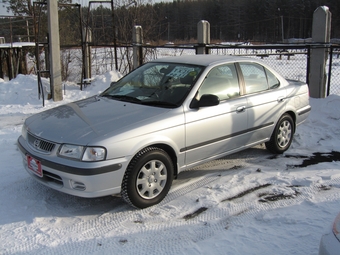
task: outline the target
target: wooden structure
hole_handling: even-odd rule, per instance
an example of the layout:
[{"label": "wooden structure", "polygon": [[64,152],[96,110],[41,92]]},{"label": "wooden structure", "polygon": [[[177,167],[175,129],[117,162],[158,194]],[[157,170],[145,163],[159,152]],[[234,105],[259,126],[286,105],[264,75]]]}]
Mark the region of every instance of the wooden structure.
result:
[{"label": "wooden structure", "polygon": [[0,78],[4,79],[6,76],[10,80],[14,78],[19,74],[27,74],[27,67],[26,54],[30,51],[34,51],[35,46],[35,42],[17,42],[13,43],[4,43],[0,44]]}]

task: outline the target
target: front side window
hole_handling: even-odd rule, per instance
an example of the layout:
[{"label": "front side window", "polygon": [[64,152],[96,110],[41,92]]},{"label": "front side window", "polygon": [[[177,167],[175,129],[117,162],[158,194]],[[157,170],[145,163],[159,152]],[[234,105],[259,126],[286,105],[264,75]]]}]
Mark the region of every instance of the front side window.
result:
[{"label": "front side window", "polygon": [[210,94],[218,96],[220,101],[226,100],[240,95],[240,92],[238,78],[235,66],[234,64],[228,64],[226,65],[222,65],[214,68],[210,71],[199,89],[198,94],[198,99],[205,94]]},{"label": "front side window", "polygon": [[172,108],[177,107],[183,102],[186,96],[191,89],[194,83],[204,68],[202,66],[182,64],[170,63],[156,63],[150,62],[133,71],[121,79],[101,94],[101,96],[123,101],[161,107],[168,107]]}]

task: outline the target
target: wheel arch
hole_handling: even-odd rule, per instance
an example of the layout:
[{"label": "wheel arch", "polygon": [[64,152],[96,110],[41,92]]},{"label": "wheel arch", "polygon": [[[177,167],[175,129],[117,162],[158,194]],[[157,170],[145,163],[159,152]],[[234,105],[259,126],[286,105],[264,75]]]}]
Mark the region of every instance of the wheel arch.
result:
[{"label": "wheel arch", "polygon": [[158,148],[166,152],[169,156],[170,157],[173,164],[174,170],[174,177],[176,177],[178,173],[178,166],[177,162],[178,162],[176,153],[175,151],[170,145],[161,143],[157,143],[155,144],[151,144],[143,148],[139,151],[135,154],[137,154],[141,151],[148,147],[153,147]]},{"label": "wheel arch", "polygon": [[288,111],[286,112],[280,116],[280,118],[285,114],[286,114],[290,115],[293,120],[293,125],[294,123],[293,129],[293,133],[295,133],[296,129],[296,122],[297,118],[295,112],[291,111]]}]

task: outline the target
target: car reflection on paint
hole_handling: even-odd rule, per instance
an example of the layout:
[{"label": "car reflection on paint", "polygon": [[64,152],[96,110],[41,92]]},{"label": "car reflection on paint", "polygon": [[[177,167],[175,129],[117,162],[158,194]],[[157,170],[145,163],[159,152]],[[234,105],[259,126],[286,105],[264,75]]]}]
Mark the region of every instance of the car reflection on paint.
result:
[{"label": "car reflection on paint", "polygon": [[99,95],[51,109],[27,118],[23,126],[22,133],[18,140],[18,146],[23,156],[25,167],[29,174],[42,184],[65,193],[83,197],[97,197],[120,193],[124,200],[138,208],[143,208],[157,204],[165,197],[171,187],[172,181],[180,172],[211,160],[263,143],[272,153],[282,153],[290,147],[296,127],[306,119],[310,111],[308,86],[304,83],[285,79],[270,67],[254,59],[228,56],[196,55],[157,59],[141,66],[110,86],[107,90]]}]

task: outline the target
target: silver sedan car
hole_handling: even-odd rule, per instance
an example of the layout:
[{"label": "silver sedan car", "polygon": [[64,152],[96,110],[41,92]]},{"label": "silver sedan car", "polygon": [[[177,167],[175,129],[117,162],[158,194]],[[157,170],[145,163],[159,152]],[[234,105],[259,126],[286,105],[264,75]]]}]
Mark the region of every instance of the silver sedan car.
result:
[{"label": "silver sedan car", "polygon": [[22,133],[18,140],[18,146],[22,154],[27,172],[39,182],[52,188],[66,193],[82,197],[97,197],[115,194],[121,194],[125,201],[137,208],[144,208],[159,203],[167,194],[174,178],[182,171],[211,160],[263,143],[272,153],[282,153],[290,147],[296,127],[306,119],[310,111],[308,86],[304,83],[285,79],[270,67],[254,59],[229,56],[198,55],[157,59],[141,66],[116,82],[112,83],[108,89],[99,95],[48,110],[27,118],[23,126]]},{"label": "silver sedan car", "polygon": [[340,213],[339,213],[331,226],[327,231],[322,237],[320,242],[319,251],[319,255],[339,255],[340,253]]}]

